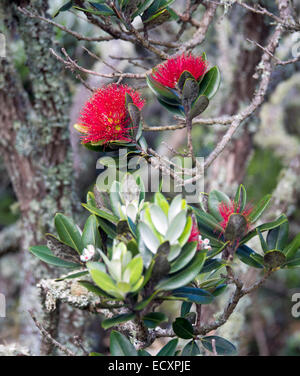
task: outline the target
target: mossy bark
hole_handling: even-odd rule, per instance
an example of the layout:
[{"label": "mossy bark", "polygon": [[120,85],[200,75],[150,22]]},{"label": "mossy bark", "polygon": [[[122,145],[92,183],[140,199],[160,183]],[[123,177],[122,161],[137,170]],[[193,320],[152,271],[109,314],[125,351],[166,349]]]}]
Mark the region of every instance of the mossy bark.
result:
[{"label": "mossy bark", "polygon": [[[69,116],[70,94],[63,78],[60,64],[50,55],[49,48],[53,45],[55,34],[52,26],[22,15],[17,6],[30,7],[39,14],[46,15],[48,2],[43,0],[19,1],[5,1],[0,3],[0,12],[4,16],[7,45],[11,47],[15,36],[23,41],[27,67],[29,71],[28,84],[25,88],[12,58],[12,51],[8,49],[6,58],[0,60],[0,150],[20,205],[22,229],[21,249],[23,250],[16,273],[21,274],[20,319],[21,343],[27,345],[34,354],[40,353],[49,354],[52,349],[47,344],[42,345],[39,335],[26,311],[30,309],[42,313],[41,304],[36,285],[41,278],[55,277],[55,272],[32,256],[28,251],[29,245],[43,242],[43,233],[52,231],[54,213],[61,212],[71,216],[73,212],[72,202],[75,202],[73,192],[73,170],[68,128]],[[55,336],[58,313],[44,315],[47,329]]]}]

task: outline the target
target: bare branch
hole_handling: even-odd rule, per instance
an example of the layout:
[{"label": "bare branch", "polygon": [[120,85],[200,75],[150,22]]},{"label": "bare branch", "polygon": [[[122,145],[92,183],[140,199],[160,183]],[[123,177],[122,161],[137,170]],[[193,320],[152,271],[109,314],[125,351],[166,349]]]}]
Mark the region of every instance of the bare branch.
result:
[{"label": "bare branch", "polygon": [[37,320],[33,312],[31,311],[29,311],[30,315],[36,326],[39,330],[43,337],[50,343],[61,351],[68,356],[76,356],[76,354],[74,353],[66,347],[61,344],[53,338],[52,337],[46,330]]}]

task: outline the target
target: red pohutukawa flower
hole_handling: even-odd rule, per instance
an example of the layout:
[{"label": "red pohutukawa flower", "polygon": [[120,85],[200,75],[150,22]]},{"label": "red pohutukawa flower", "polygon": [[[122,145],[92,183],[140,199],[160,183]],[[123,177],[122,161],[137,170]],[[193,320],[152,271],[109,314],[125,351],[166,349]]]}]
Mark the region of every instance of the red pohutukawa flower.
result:
[{"label": "red pohutukawa flower", "polygon": [[200,56],[195,56],[188,54],[183,53],[183,54],[178,56],[174,58],[169,59],[165,62],[157,66],[152,76],[155,80],[161,83],[161,84],[170,88],[174,88],[176,85],[181,75],[185,70],[192,74],[195,79],[198,80],[204,75],[207,69],[207,62]]},{"label": "red pohutukawa flower", "polygon": [[229,240],[236,240],[243,237],[249,229],[251,222],[250,224],[249,216],[252,211],[252,207],[248,204],[242,211],[240,206],[236,204],[232,199],[229,203],[221,202],[219,206],[219,212],[223,219],[220,223],[220,225],[223,229],[225,233],[225,237]]},{"label": "red pohutukawa flower", "polygon": [[98,89],[95,93],[85,105],[81,113],[76,129],[82,133],[82,142],[85,143],[91,142],[95,143],[100,141],[104,144],[115,141],[123,141],[128,142],[132,140],[129,132],[131,120],[128,113],[125,102],[126,92],[130,95],[134,104],[140,109],[144,106],[144,102],[139,93],[130,87],[125,85],[111,84]]}]

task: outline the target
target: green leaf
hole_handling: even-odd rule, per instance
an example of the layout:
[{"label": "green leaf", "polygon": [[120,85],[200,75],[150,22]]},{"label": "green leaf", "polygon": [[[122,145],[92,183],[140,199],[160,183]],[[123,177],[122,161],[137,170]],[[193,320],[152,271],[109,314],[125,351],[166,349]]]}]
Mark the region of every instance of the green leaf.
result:
[{"label": "green leaf", "polygon": [[217,336],[206,336],[202,338],[201,337],[201,342],[204,347],[208,350],[212,352],[213,352],[213,348],[212,341],[215,340],[215,348],[218,355],[235,355],[237,352],[236,348],[232,343],[225,339],[221,337]]},{"label": "green leaf", "polygon": [[194,257],[196,253],[197,249],[197,242],[188,242],[183,248],[179,256],[171,265],[171,269],[169,273],[172,274],[184,268]]},{"label": "green leaf", "polygon": [[77,227],[73,221],[69,218],[65,216],[62,214],[58,213],[55,217],[55,226],[58,234],[61,241],[68,245],[72,248],[76,250],[79,254],[81,254],[84,247],[83,248],[83,243],[81,237],[81,235]]},{"label": "green leaf", "polygon": [[182,246],[184,246],[187,242],[190,236],[192,230],[193,222],[192,218],[190,215],[187,219],[187,221],[184,229],[178,240],[179,244]]},{"label": "green leaf", "polygon": [[142,222],[140,222],[138,226],[139,232],[142,238],[142,239],[149,250],[155,255],[159,246],[159,241],[154,234],[150,228],[146,223]]},{"label": "green leaf", "polygon": [[184,109],[183,106],[179,105],[172,105],[168,104],[160,99],[161,98],[157,97],[158,102],[165,108],[170,112],[178,116],[184,117],[185,115]]},{"label": "green leaf", "polygon": [[112,278],[107,274],[99,270],[93,269],[89,269],[90,273],[93,280],[96,284],[98,286],[103,290],[108,293],[116,297],[120,298],[124,297],[122,296],[124,295],[119,293],[117,287],[114,282]]},{"label": "green leaf", "polygon": [[172,323],[173,330],[178,337],[184,339],[190,339],[194,337],[194,333],[192,324],[187,320],[185,318],[179,317],[180,318],[176,318],[175,322]]},{"label": "green leaf", "polygon": [[287,259],[288,260],[289,260],[293,259],[295,255],[300,247],[300,232],[292,241],[292,242],[287,245],[284,249],[283,251]]},{"label": "green leaf", "polygon": [[198,221],[198,225],[203,225],[212,231],[216,231],[223,232],[223,229],[219,224],[215,217],[210,214],[193,207],[193,210],[195,213]]},{"label": "green leaf", "polygon": [[136,256],[130,261],[125,270],[123,274],[123,279],[129,282],[132,286],[136,284],[140,278],[142,274],[143,268],[143,261],[141,256]]},{"label": "green leaf", "polygon": [[160,192],[156,192],[154,196],[154,200],[155,204],[159,206],[163,211],[166,216],[168,216],[169,206],[169,205],[166,199]]},{"label": "green leaf", "polygon": [[286,245],[288,240],[289,224],[287,221],[280,226],[276,228],[269,231],[267,237],[267,244],[269,249],[283,250]]},{"label": "green leaf", "polygon": [[136,350],[129,340],[122,334],[116,331],[112,331],[110,335],[110,351],[112,356],[138,356],[138,354]]},{"label": "green leaf", "polygon": [[209,213],[212,214],[215,219],[219,222],[223,220],[223,218],[220,213],[219,208],[221,203],[228,204],[231,202],[228,196],[222,192],[216,190],[212,190],[214,191],[211,191],[208,197],[208,205]]},{"label": "green leaf", "polygon": [[154,328],[164,321],[168,321],[168,320],[167,316],[163,313],[159,312],[153,312],[149,313],[143,317],[144,324],[149,328]]},{"label": "green leaf", "polygon": [[108,329],[114,326],[116,326],[120,324],[134,319],[135,318],[135,314],[133,313],[129,313],[127,314],[121,314],[108,319],[106,319],[102,321],[101,325],[103,329]]},{"label": "green leaf", "polygon": [[[237,249],[236,254],[241,261],[248,265],[252,267],[259,268],[263,268],[263,257],[258,254],[249,247],[245,245],[242,245]],[[257,259],[261,260],[261,262],[258,262]],[[252,257],[255,256],[255,258]]]},{"label": "green leaf", "polygon": [[168,229],[168,223],[166,215],[160,207],[160,206],[154,204],[150,206],[150,213],[152,221],[156,229],[160,234],[165,235]]},{"label": "green leaf", "polygon": [[53,14],[53,18],[57,17],[59,14],[60,13],[68,10],[71,9],[73,5],[73,1],[69,1],[66,3],[61,7]]},{"label": "green leaf", "polygon": [[82,206],[92,213],[99,217],[103,218],[114,224],[116,224],[119,220],[120,219],[116,216],[98,208],[90,206],[91,205],[86,204],[82,204]]},{"label": "green leaf", "polygon": [[285,263],[281,266],[282,268],[287,267],[285,268],[291,269],[300,267],[300,258],[294,258],[290,260]]},{"label": "green leaf", "polygon": [[173,356],[175,355],[178,342],[178,338],[177,338],[168,342],[156,355],[157,356]]},{"label": "green leaf", "polygon": [[236,207],[239,207],[241,213],[245,208],[247,199],[247,195],[245,187],[241,184],[238,188],[236,193],[234,201],[236,205]]},{"label": "green leaf", "polygon": [[130,117],[131,118],[133,127],[137,128],[136,129],[136,131],[139,127],[141,119],[141,113],[138,107],[133,103],[129,103],[128,108],[128,110]]},{"label": "green leaf", "polygon": [[181,307],[181,317],[184,317],[189,313],[191,308],[193,304],[194,303],[190,302],[183,301]]},{"label": "green leaf", "polygon": [[258,220],[259,218],[263,213],[269,204],[269,203],[271,199],[272,195],[269,194],[265,196],[258,202],[258,204],[254,206],[251,212],[248,217],[249,221],[253,223],[254,222]]},{"label": "green leaf", "polygon": [[103,3],[98,3],[89,1],[90,4],[96,9],[97,9],[97,15],[110,16],[114,15],[115,14],[114,12],[107,4]]},{"label": "green leaf", "polygon": [[57,282],[65,280],[78,278],[86,275],[90,273],[87,271],[80,271],[82,272],[78,272],[70,274],[66,276],[55,279],[56,283]]},{"label": "green leaf", "polygon": [[82,265],[66,261],[54,256],[53,255],[52,251],[46,246],[33,246],[28,250],[34,255],[44,262],[51,265],[64,268],[70,269],[74,269],[82,267]]},{"label": "green leaf", "polygon": [[168,278],[161,281],[156,287],[156,289],[163,290],[167,291],[172,290],[179,288],[188,284],[199,274],[204,263],[206,257],[206,253],[202,252],[195,255],[193,260],[183,271],[179,272]]},{"label": "green leaf", "polygon": [[220,71],[219,70],[217,66],[214,66],[205,74],[199,86],[199,94],[204,95],[210,100],[216,93],[218,90],[220,85],[221,79]]},{"label": "green leaf", "polygon": [[104,8],[101,10],[96,10],[84,8],[78,6],[74,6],[74,8],[81,11],[85,13],[89,13],[98,16],[112,16],[115,14],[108,6],[105,10]]},{"label": "green leaf", "polygon": [[97,286],[88,281],[82,280],[77,282],[84,287],[89,291],[93,293],[98,296],[109,298],[112,300],[115,299],[115,298],[111,296]]},{"label": "green leaf", "polygon": [[184,348],[183,349],[181,355],[184,356],[196,356],[200,354],[200,350],[197,344],[193,339],[192,341],[188,342]]},{"label": "green leaf", "polygon": [[268,222],[256,227],[256,228],[251,231],[241,240],[240,244],[242,244],[246,243],[255,236],[257,235],[257,229],[261,231],[262,232],[266,232],[264,231],[270,230],[279,226],[285,222],[287,221],[287,217],[285,215],[281,215],[279,218],[272,222]]},{"label": "green leaf", "polygon": [[185,227],[186,223],[186,211],[182,211],[178,214],[177,214],[170,224],[166,233],[165,238],[170,241],[171,244],[174,244],[178,239],[182,233]]},{"label": "green leaf", "polygon": [[260,230],[258,229],[257,228],[257,232],[259,236],[261,245],[264,252],[265,253],[269,251],[268,245],[267,244]]},{"label": "green leaf", "polygon": [[138,350],[138,355],[141,356],[151,356],[151,354],[145,350],[143,348],[142,350]]},{"label": "green leaf", "polygon": [[226,263],[225,261],[221,262],[223,261],[216,259],[207,259],[205,262],[201,271],[201,274],[207,273],[213,271],[213,270],[217,270],[226,265]]},{"label": "green leaf", "polygon": [[101,238],[99,233],[98,226],[97,218],[93,215],[91,215],[86,221],[82,235],[82,240],[84,248],[90,244],[97,248],[101,248],[102,244]]},{"label": "green leaf", "polygon": [[189,113],[189,118],[192,119],[196,117],[205,111],[209,104],[209,102],[208,98],[204,95],[199,95],[199,96],[194,103]]},{"label": "green leaf", "polygon": [[155,0],[144,0],[146,1],[142,1],[140,5],[136,11],[136,12],[133,13],[132,18],[136,18],[135,17],[142,14],[145,10],[151,6],[154,1]]},{"label": "green leaf", "polygon": [[152,75],[147,75],[146,78],[147,83],[149,87],[159,99],[166,103],[170,105],[178,105],[182,104],[180,99],[176,93],[170,89],[164,86],[153,78]]},{"label": "green leaf", "polygon": [[190,302],[198,304],[209,304],[213,301],[214,297],[211,293],[202,289],[198,288],[190,287],[183,287],[173,291],[172,296],[178,297],[185,298]]},{"label": "green leaf", "polygon": [[[180,91],[182,91],[185,83],[187,79],[191,79],[195,80],[195,77],[188,71],[186,70],[182,72],[177,83],[177,85]],[[198,83],[197,85],[197,93],[196,97],[197,97],[199,89]]]},{"label": "green leaf", "polygon": [[121,200],[120,194],[121,186],[120,182],[116,181],[114,181],[111,186],[109,195],[110,199],[110,204],[112,209],[114,213],[117,217],[120,217],[120,206],[122,205]]}]

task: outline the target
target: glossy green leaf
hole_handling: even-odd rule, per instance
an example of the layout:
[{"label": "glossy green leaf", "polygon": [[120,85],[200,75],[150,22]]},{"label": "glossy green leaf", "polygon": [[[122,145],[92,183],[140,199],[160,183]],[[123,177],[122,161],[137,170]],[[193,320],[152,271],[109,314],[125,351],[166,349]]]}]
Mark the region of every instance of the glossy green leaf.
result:
[{"label": "glossy green leaf", "polygon": [[[223,228],[219,225],[219,223],[215,218],[215,217],[210,214],[193,207],[193,209],[196,215],[198,221],[198,225],[202,226],[201,225],[201,224],[213,231],[223,232]],[[202,232],[200,228],[201,234]]]},{"label": "glossy green leaf", "polygon": [[196,253],[197,249],[197,242],[188,242],[183,248],[180,253],[179,257],[171,264],[171,268],[169,273],[172,274],[184,268],[194,257]]},{"label": "glossy green leaf", "polygon": [[186,211],[182,211],[178,214],[177,214],[170,224],[166,233],[165,238],[170,241],[171,244],[174,244],[178,239],[181,235],[185,227],[187,218],[186,217]]},{"label": "glossy green leaf", "polygon": [[108,329],[112,327],[116,326],[123,323],[134,319],[135,318],[135,314],[133,313],[129,313],[127,314],[121,314],[108,319],[106,319],[102,321],[101,325],[103,329]]},{"label": "glossy green leaf", "polygon": [[161,281],[156,287],[156,289],[163,290],[167,291],[176,289],[186,285],[190,283],[200,272],[205,260],[206,254],[203,252],[196,254],[196,255],[191,263],[183,270],[175,274],[168,278]]},{"label": "glossy green leaf", "polygon": [[194,337],[194,333],[192,324],[187,320],[184,318],[180,317],[176,319],[172,324],[173,330],[178,337],[184,339],[190,339]]},{"label": "glossy green leaf", "polygon": [[168,342],[156,355],[157,356],[173,356],[175,355],[178,342],[178,340],[177,338]]},{"label": "glossy green leaf", "polygon": [[[185,83],[187,79],[191,79],[195,80],[195,77],[188,71],[186,70],[182,72],[177,83],[177,85],[180,91],[182,91]],[[196,97],[197,97],[199,89],[198,83],[197,85],[197,93]]]},{"label": "glossy green leaf", "polygon": [[195,101],[191,108],[190,112],[189,113],[189,118],[192,119],[198,116],[205,111],[209,104],[209,102],[208,98],[204,95],[199,95],[199,96]]},{"label": "glossy green leaf", "polygon": [[172,296],[183,298],[185,298],[190,302],[198,304],[210,304],[213,300],[214,299],[213,295],[209,293],[209,292],[199,288],[189,287],[183,287],[177,289],[172,292]]},{"label": "glossy green leaf", "polygon": [[168,221],[166,216],[162,209],[157,205],[156,206],[155,204],[150,206],[150,213],[152,221],[157,231],[163,235],[165,235],[168,229]]},{"label": "glossy green leaf", "polygon": [[241,184],[238,188],[236,193],[234,201],[237,207],[239,207],[241,213],[245,208],[247,200],[247,195],[245,187]]},{"label": "glossy green leaf", "polygon": [[87,271],[81,271],[79,272],[78,272],[67,275],[66,276],[55,279],[56,282],[59,282],[60,281],[72,279],[79,278],[88,274],[90,273]]},{"label": "glossy green leaf", "polygon": [[289,260],[293,259],[295,255],[300,247],[300,232],[292,241],[292,242],[287,245],[284,249],[283,251],[287,259],[288,260]]},{"label": "glossy green leaf", "polygon": [[58,213],[55,217],[55,226],[58,234],[61,241],[77,251],[80,255],[81,254],[84,247],[83,248],[83,243],[81,237],[81,235],[77,227],[73,221],[69,218],[65,216],[62,214]]},{"label": "glossy green leaf", "polygon": [[242,244],[246,243],[255,236],[257,235],[257,230],[258,228],[261,232],[262,233],[268,230],[270,230],[279,226],[285,222],[287,221],[287,217],[285,215],[281,215],[279,218],[274,221],[265,223],[259,226],[258,226],[251,231],[241,240],[240,244]]},{"label": "glossy green leaf", "polygon": [[214,339],[215,343],[215,348],[218,355],[235,355],[237,352],[236,348],[232,343],[225,339],[221,337],[217,336],[206,336],[202,338],[201,337],[201,342],[204,347],[210,351],[213,352],[213,346],[212,342]]},{"label": "glossy green leaf", "polygon": [[101,248],[102,244],[102,243],[98,228],[98,223],[96,217],[92,214],[86,221],[82,235],[82,240],[84,248],[85,247],[91,244],[92,245],[97,248]]},{"label": "glossy green leaf", "polygon": [[46,263],[54,266],[59,267],[70,269],[74,269],[82,267],[82,265],[66,261],[54,256],[51,250],[46,246],[33,246],[29,248],[30,252],[41,260]]},{"label": "glossy green leaf", "polygon": [[269,231],[267,237],[267,244],[269,249],[283,250],[286,245],[287,245],[289,229],[289,225],[287,221],[278,227]]},{"label": "glossy green leaf", "polygon": [[116,331],[112,331],[110,335],[110,351],[112,356],[138,356],[137,350],[134,347],[128,339],[122,334]]},{"label": "glossy green leaf", "polygon": [[73,1],[69,1],[62,6],[53,14],[53,18],[57,17],[59,14],[60,13],[68,10],[72,8],[73,4]]},{"label": "glossy green leaf", "polygon": [[218,90],[220,85],[221,79],[221,75],[218,67],[214,66],[205,74],[199,86],[199,94],[204,95],[210,100],[216,93]]},{"label": "glossy green leaf", "polygon": [[253,208],[250,214],[249,214],[248,218],[250,222],[254,222],[258,220],[259,218],[263,213],[269,204],[269,203],[271,199],[272,195],[268,194],[269,195],[264,196]]},{"label": "glossy green leaf", "polygon": [[258,229],[257,228],[257,232],[259,236],[262,249],[263,249],[264,253],[268,252],[269,250],[268,246],[260,230]]},{"label": "glossy green leaf", "polygon": [[198,345],[197,344],[193,339],[192,341],[188,342],[183,349],[181,355],[184,356],[196,356],[200,354],[200,350]]},{"label": "glossy green leaf", "polygon": [[170,89],[164,86],[157,81],[151,76],[153,75],[147,75],[146,80],[149,87],[159,99],[170,105],[178,105],[182,104],[180,99],[176,93]]},{"label": "glossy green leaf", "polygon": [[163,313],[159,312],[151,312],[149,313],[143,317],[144,324],[149,328],[154,328],[160,324],[161,323],[168,320],[167,316]]},{"label": "glossy green leaf", "polygon": [[[248,265],[252,267],[259,268],[263,268],[263,257],[261,256],[259,255],[249,247],[245,245],[242,245],[237,249],[236,254],[241,261]],[[261,263],[257,261],[257,260],[253,258],[253,254],[254,255],[258,257],[260,256],[261,262]]]},{"label": "glossy green leaf", "polygon": [[228,196],[222,192],[216,190],[212,190],[214,191],[211,191],[208,197],[208,205],[209,213],[219,222],[223,220],[223,218],[220,213],[219,209],[221,203],[230,204],[231,202]]},{"label": "glossy green leaf", "polygon": [[95,215],[105,219],[112,223],[116,224],[119,220],[120,219],[116,216],[112,214],[100,209],[86,204],[83,204],[81,205],[93,214],[95,214]]},{"label": "glossy green leaf", "polygon": [[90,282],[88,281],[82,280],[77,282],[84,287],[89,291],[95,294],[96,295],[103,297],[109,298],[112,300],[115,298],[111,296],[97,286]]},{"label": "glossy green leaf", "polygon": [[159,246],[159,241],[156,237],[151,229],[146,223],[142,222],[140,222],[138,226],[139,231],[140,235],[141,236],[143,241],[149,250],[155,255]]},{"label": "glossy green leaf", "polygon": [[183,301],[181,307],[181,317],[184,317],[189,313],[191,308],[193,304],[194,303],[190,302]]}]

